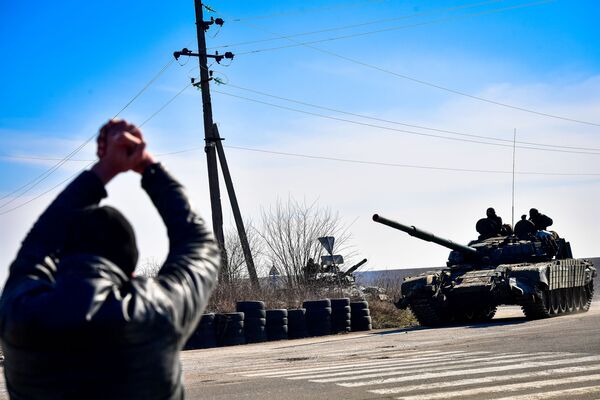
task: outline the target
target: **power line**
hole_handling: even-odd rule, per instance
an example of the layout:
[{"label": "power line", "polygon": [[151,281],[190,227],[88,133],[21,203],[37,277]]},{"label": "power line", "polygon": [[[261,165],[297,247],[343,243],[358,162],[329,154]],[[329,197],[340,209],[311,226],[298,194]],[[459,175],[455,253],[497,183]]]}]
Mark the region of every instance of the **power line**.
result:
[{"label": "power line", "polygon": [[187,84],[184,87],[164,104],[156,111],[140,124],[140,128],[142,127],[159,113],[165,109],[168,106],[180,95],[191,85]]},{"label": "power line", "polygon": [[26,201],[22,203],[7,210],[0,212],[0,216],[9,213],[18,209],[28,204],[49,193],[59,187],[63,185],[67,182],[73,179],[94,163],[91,162],[74,174],[65,179],[49,189]]},{"label": "power line", "polygon": [[[227,145],[226,148],[262,153],[286,156],[342,162],[349,163],[373,165],[389,167],[396,167],[420,169],[448,171],[457,172],[489,173],[498,174],[512,174],[512,171],[496,170],[471,169],[429,166],[421,165],[390,163],[342,158],[294,153],[244,147]],[[530,172],[525,171],[521,172],[515,172],[516,174],[523,175],[554,176],[600,176],[600,173],[563,173],[541,172]]]},{"label": "power line", "polygon": [[[470,134],[462,132],[448,130],[406,123],[374,117],[362,114],[354,113],[334,108],[328,107],[275,95],[260,91],[239,86],[229,83],[225,83],[225,85],[234,88],[276,99],[311,107],[371,120],[398,125],[427,130],[456,135],[497,141],[509,143],[513,143],[513,140],[505,139],[496,137],[481,135]],[[521,141],[517,141],[517,143],[529,145],[556,148],[560,149],[581,150],[589,151],[593,152],[600,151],[600,148],[578,147],[572,146],[556,145],[533,142]]]},{"label": "power line", "polygon": [[[454,89],[402,74],[371,64],[361,61],[327,50],[312,45],[308,43],[298,42],[291,38],[280,35],[259,27],[246,23],[246,25],[254,29],[265,32],[273,36],[288,40],[300,46],[303,46],[328,55],[371,69],[388,74],[395,77],[411,81],[423,85],[435,88],[444,91],[476,100],[503,107],[537,115],[550,118],[592,126],[600,127],[600,123],[591,122],[577,119],[538,111],[531,109],[497,101],[474,95]],[[548,3],[551,0],[534,3],[529,3],[512,7],[523,7],[531,5]]]},{"label": "power line", "polygon": [[[285,35],[280,38],[269,38],[246,41],[223,45],[215,46],[207,49],[218,49],[242,46],[252,44],[269,42],[290,38],[304,36],[349,29],[365,26],[407,19],[438,13],[476,7],[493,3],[501,2],[505,0],[491,0],[487,1],[467,4],[453,7],[442,8],[438,9],[390,18],[374,20],[357,24],[346,25],[342,26],[292,34]],[[402,27],[396,28],[401,29]]]},{"label": "power line", "polygon": [[[88,138],[74,150],[47,170],[32,180],[0,198],[2,200],[17,193],[17,195],[6,202],[0,205],[0,209],[20,198],[46,179],[50,176],[66,162],[68,161],[91,141],[97,136],[94,134]],[[116,118],[126,109],[142,94],[171,66],[175,59],[172,59],[162,67],[156,75],[152,77],[150,81],[127,102],[115,115],[112,119]]]},{"label": "power line", "polygon": [[[213,92],[265,105],[272,107],[314,116],[321,118],[354,124],[357,125],[380,129],[388,131],[420,136],[445,139],[455,141],[472,143],[488,145],[501,147],[512,148],[511,144],[492,143],[481,140],[469,139],[452,137],[413,131],[383,126],[370,123],[361,122],[313,112],[294,108],[237,95],[221,91],[213,90]],[[543,151],[592,155],[600,155],[600,153],[546,148],[539,148],[531,146],[522,146],[516,146],[523,149]]]},{"label": "power line", "polygon": [[507,11],[511,10],[539,5],[555,1],[556,0],[543,0],[538,2],[522,4],[514,6],[488,10],[475,13],[449,17],[407,25],[402,25],[364,32],[344,35],[304,42],[299,42],[290,39],[296,35],[289,35],[279,36],[272,40],[279,40],[286,39],[292,41],[293,44],[279,46],[243,52],[236,52],[236,55],[241,55],[252,54],[283,49],[304,46],[314,44],[358,37],[371,35],[386,32],[417,27],[470,18],[485,15]]},{"label": "power line", "polygon": [[[232,22],[241,22],[250,19],[256,20],[259,19],[267,19],[279,17],[285,17],[300,14],[313,13],[322,11],[326,11],[352,8],[362,6],[366,3],[380,3],[386,0],[364,0],[362,1],[354,2],[351,4],[340,4],[336,6],[325,6],[309,8],[294,11],[274,13],[262,15],[250,16],[239,18],[232,19]],[[208,11],[214,11],[209,6]]]}]

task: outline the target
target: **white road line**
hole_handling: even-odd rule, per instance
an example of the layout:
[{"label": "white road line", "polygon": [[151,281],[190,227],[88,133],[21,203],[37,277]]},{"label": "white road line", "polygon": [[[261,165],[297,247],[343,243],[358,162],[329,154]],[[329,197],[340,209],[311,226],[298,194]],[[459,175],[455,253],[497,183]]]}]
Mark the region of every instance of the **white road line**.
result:
[{"label": "white road line", "polygon": [[552,398],[556,398],[563,399],[571,396],[592,395],[590,394],[600,393],[600,385],[592,385],[594,386],[589,386],[569,389],[545,392],[543,393],[523,395],[521,396],[512,396],[495,399],[496,400],[543,400]]},{"label": "white road line", "polygon": [[[358,376],[350,377],[328,378],[312,380],[312,382],[322,383],[341,382],[345,382],[353,380],[359,380],[369,378],[374,378],[386,376],[402,375],[406,375],[410,374],[412,379],[415,379],[415,375],[422,373],[426,375],[433,373],[433,371],[441,371],[456,372],[456,370],[461,371],[466,367],[477,367],[468,361],[453,364],[449,367],[446,366],[451,364],[449,363],[444,363],[437,367],[423,368],[400,372],[386,372],[370,374],[359,374]],[[558,355],[520,355],[519,357],[511,360],[483,362],[478,363],[477,368],[470,369],[476,373],[480,368],[490,365],[501,365],[508,364],[508,366],[521,365],[516,363],[523,361],[544,360],[559,357]],[[443,374],[447,372],[439,372]]]},{"label": "white road line", "polygon": [[455,391],[450,392],[446,391],[434,394],[432,393],[420,395],[398,397],[399,400],[431,400],[451,398],[471,396],[480,396],[484,394],[518,392],[516,391],[542,389],[551,386],[556,386],[561,385],[583,383],[594,381],[600,382],[600,374],[587,375],[561,378],[553,378],[542,380],[520,383],[502,385],[498,385]]},{"label": "white road line", "polygon": [[588,366],[581,366],[560,368],[509,375],[499,375],[459,380],[443,382],[438,381],[434,385],[430,384],[424,384],[391,388],[370,390],[371,393],[385,395],[403,393],[422,390],[430,390],[433,386],[437,389],[459,386],[477,385],[489,383],[495,384],[496,383],[520,379],[527,379],[575,373],[581,373],[600,370],[600,363]]},{"label": "white road line", "polygon": [[319,378],[324,379],[331,379],[335,377],[356,375],[361,374],[367,374],[375,372],[384,372],[391,371],[412,370],[416,367],[421,368],[428,366],[433,367],[429,371],[438,369],[434,367],[440,367],[446,369],[445,367],[453,365],[461,365],[466,364],[470,365],[476,362],[481,362],[488,364],[501,360],[512,359],[510,362],[514,362],[516,358],[517,360],[526,356],[516,352],[515,354],[501,355],[490,357],[471,358],[452,361],[448,361],[444,359],[440,361],[431,362],[431,361],[415,363],[407,365],[396,363],[389,366],[385,365],[375,366],[376,367],[371,366],[359,370],[355,370],[332,373],[328,372],[325,377],[323,374],[303,375],[296,375],[287,379],[293,380],[306,379],[315,379]]},{"label": "white road line", "polygon": [[[400,353],[398,358],[391,358],[380,360],[372,360],[366,359],[341,363],[337,362],[334,360],[327,360],[334,365],[313,368],[309,366],[302,368],[298,368],[290,370],[283,370],[280,368],[274,367],[261,371],[253,372],[243,376],[252,377],[266,376],[277,377],[288,375],[293,375],[308,370],[312,372],[319,371],[324,371],[340,369],[354,367],[358,367],[372,365],[377,365],[402,362],[407,363],[412,362],[416,362],[420,360],[439,360],[446,359],[449,357],[465,357],[469,355],[461,351],[457,352],[448,352],[433,356],[429,356],[423,357],[419,356],[407,357],[403,357]],[[489,352],[481,352],[477,354],[489,354]]]},{"label": "white road line", "polygon": [[[600,361],[600,356],[588,356],[584,357],[551,361],[533,362],[524,362],[519,364],[482,368],[477,368],[454,371],[446,371],[435,373],[431,373],[425,372],[418,375],[404,376],[392,378],[375,379],[366,381],[352,382],[343,382],[337,384],[344,387],[357,387],[378,385],[391,383],[408,382],[418,380],[433,379],[456,376],[490,373],[533,368],[542,368],[552,366],[564,365],[591,362],[596,362]],[[312,382],[319,382],[318,380]]]}]

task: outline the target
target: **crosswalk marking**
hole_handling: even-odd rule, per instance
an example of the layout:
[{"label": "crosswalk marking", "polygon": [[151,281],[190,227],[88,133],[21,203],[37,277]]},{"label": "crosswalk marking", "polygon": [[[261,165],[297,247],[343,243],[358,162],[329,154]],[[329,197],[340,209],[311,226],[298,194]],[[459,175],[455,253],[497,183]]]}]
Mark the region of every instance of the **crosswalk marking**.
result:
[{"label": "crosswalk marking", "polygon": [[[430,360],[438,360],[447,359],[452,356],[461,357],[465,357],[464,352],[446,352],[440,354],[429,356],[421,357],[417,355],[410,357],[402,357],[401,353],[397,354],[398,358],[391,358],[380,360],[366,360],[338,363],[334,363],[334,365],[324,367],[312,368],[306,367],[282,371],[281,368],[272,368],[265,370],[245,375],[251,377],[267,376],[272,377],[283,377],[288,375],[292,376],[307,370],[312,372],[319,371],[326,371],[347,368],[355,367],[391,364],[402,362],[416,361],[415,362]],[[481,352],[478,354],[487,354],[487,352]]]},{"label": "crosswalk marking", "polygon": [[541,389],[550,386],[556,386],[564,384],[569,384],[596,381],[600,382],[600,374],[594,374],[592,375],[587,375],[564,378],[552,378],[530,382],[499,385],[462,390],[450,392],[446,391],[436,394],[432,394],[398,397],[399,400],[432,400],[471,396],[480,396],[484,394],[517,392],[526,389]]},{"label": "crosswalk marking", "polygon": [[[527,379],[552,376],[563,374],[582,373],[594,371],[600,371],[600,363],[588,366],[583,366],[559,368],[523,373],[508,375],[495,375],[483,377],[441,382],[436,383],[436,388],[448,388],[458,386],[479,385],[489,383],[497,383],[505,381],[510,381],[522,379]],[[391,388],[370,390],[372,393],[385,395],[411,392],[415,391],[431,389],[431,384],[418,384],[420,385],[404,386]]]},{"label": "crosswalk marking", "polygon": [[543,400],[553,398],[563,399],[569,396],[576,396],[593,394],[600,393],[600,385],[595,385],[593,386],[588,386],[576,388],[562,390],[552,391],[541,393],[528,395],[516,396],[512,396],[500,398],[495,400]]},{"label": "crosswalk marking", "polygon": [[506,353],[451,351],[444,352],[430,351],[426,353],[410,352],[397,348],[386,352],[384,357],[375,357],[376,353],[356,353],[356,360],[337,362],[335,357],[319,356],[312,360],[307,360],[301,364],[271,365],[261,365],[260,369],[243,372],[243,376],[295,380],[301,380],[323,384],[332,384],[348,388],[364,388],[365,392],[378,396],[401,396],[394,398],[406,400],[439,400],[465,398],[503,398],[499,400],[531,400],[591,397],[600,394],[600,355],[590,355],[564,352]]},{"label": "crosswalk marking", "polygon": [[[566,364],[571,364],[600,361],[600,356],[588,356],[563,360],[532,362],[524,362],[517,364],[512,364],[493,367],[476,368],[461,370],[456,370],[444,371],[437,373],[422,373],[416,377],[418,379],[429,379],[453,377],[457,376],[490,373],[495,373],[520,369],[537,368],[549,366],[554,366]],[[353,387],[370,386],[382,384],[405,382],[415,380],[415,376],[411,375],[392,378],[374,379],[374,380],[354,382],[343,382],[337,383],[341,386],[348,387]],[[356,377],[353,379],[362,379],[362,377]]]},{"label": "crosswalk marking", "polygon": [[[425,370],[429,371],[439,368],[450,369],[449,366],[457,366],[462,367],[466,364],[471,364],[474,362],[482,361],[482,365],[493,364],[503,361],[508,362],[514,362],[527,356],[516,353],[515,355],[502,355],[493,357],[489,356],[485,357],[468,359],[461,359],[453,361],[447,361],[447,359],[440,359],[423,363],[417,363],[403,364],[395,363],[390,366],[384,366],[380,365],[376,367],[370,367],[357,370],[346,371],[334,373],[328,373],[325,378],[320,374],[305,376],[295,376],[288,379],[317,379],[315,382],[323,383],[334,382],[338,380],[348,380],[348,376],[360,374],[362,378],[367,378],[370,376],[385,376],[381,373],[389,373],[392,375],[399,375],[393,371],[409,371],[406,373],[412,373],[416,371],[421,371]],[[546,358],[549,356],[539,356]],[[420,369],[415,369],[416,366]]]}]

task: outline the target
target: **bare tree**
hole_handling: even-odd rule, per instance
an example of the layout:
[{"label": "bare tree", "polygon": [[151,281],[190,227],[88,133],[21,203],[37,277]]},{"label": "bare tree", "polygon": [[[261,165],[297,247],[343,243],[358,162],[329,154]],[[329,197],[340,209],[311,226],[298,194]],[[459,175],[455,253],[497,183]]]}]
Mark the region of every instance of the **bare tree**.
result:
[{"label": "bare tree", "polygon": [[135,270],[135,273],[137,276],[154,277],[157,275],[162,265],[156,258],[150,257],[146,257],[139,263]]},{"label": "bare tree", "polygon": [[[231,282],[249,278],[248,271],[244,254],[240,239],[236,229],[233,228],[226,231],[225,236],[225,247],[227,250],[227,254],[229,270],[229,281]],[[263,242],[257,231],[254,229],[252,221],[243,221],[246,228],[246,234],[257,272],[260,276],[264,269],[264,265],[261,261],[263,250]]]},{"label": "bare tree", "polygon": [[309,204],[305,202],[299,202],[290,198],[285,202],[279,201],[273,206],[261,212],[261,228],[259,234],[265,242],[265,257],[271,265],[275,266],[286,279],[289,287],[298,286],[304,282],[304,268],[311,257],[317,263],[325,252],[317,239],[323,236],[332,236],[336,238],[335,242],[334,253],[341,254],[346,258],[351,258],[355,255],[349,243],[351,236],[348,231],[348,227],[343,225],[338,213],[334,213],[328,208],[318,206],[316,202]]}]

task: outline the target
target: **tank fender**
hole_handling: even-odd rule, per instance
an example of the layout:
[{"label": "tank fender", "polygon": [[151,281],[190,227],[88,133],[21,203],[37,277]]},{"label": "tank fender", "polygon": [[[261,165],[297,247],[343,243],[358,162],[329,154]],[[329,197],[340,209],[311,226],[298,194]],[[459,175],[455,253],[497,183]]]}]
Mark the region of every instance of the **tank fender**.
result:
[{"label": "tank fender", "polygon": [[513,267],[507,270],[507,275],[510,289],[521,295],[531,295],[536,293],[536,288],[543,287],[548,287],[547,265],[539,266],[530,265],[528,266],[523,266]]},{"label": "tank fender", "polygon": [[405,279],[401,286],[401,295],[399,300],[396,304],[397,307],[402,309],[408,307],[412,298],[423,297],[431,297],[438,291],[439,274],[426,274],[413,277],[409,277]]}]

